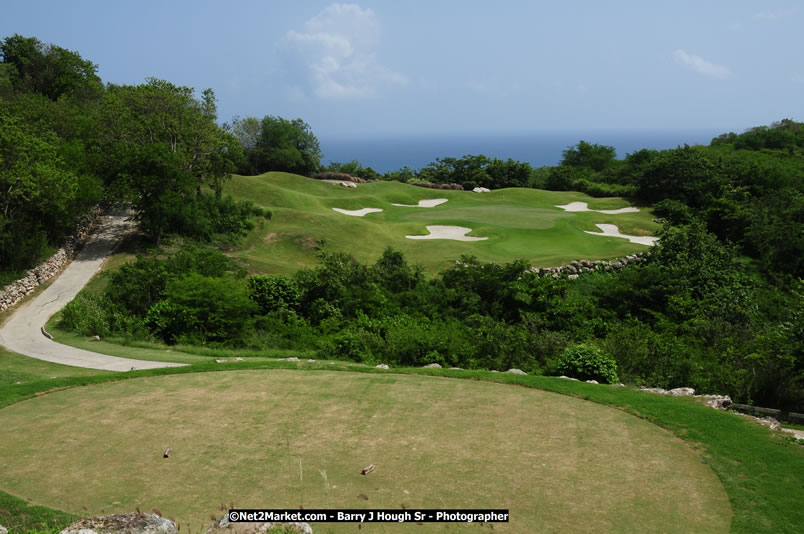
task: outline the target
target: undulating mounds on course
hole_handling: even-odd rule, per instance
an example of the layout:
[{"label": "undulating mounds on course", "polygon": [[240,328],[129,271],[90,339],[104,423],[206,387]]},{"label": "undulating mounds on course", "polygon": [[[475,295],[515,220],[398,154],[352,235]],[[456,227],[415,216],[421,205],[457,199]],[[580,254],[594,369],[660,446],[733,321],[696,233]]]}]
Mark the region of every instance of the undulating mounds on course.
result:
[{"label": "undulating mounds on course", "polygon": [[421,240],[444,239],[463,241],[483,241],[488,239],[488,237],[477,237],[465,236],[473,229],[464,227],[454,226],[430,225],[426,227],[429,233],[428,235],[405,235],[407,239]]},{"label": "undulating mounds on course", "polygon": [[601,232],[595,232],[585,231],[585,233],[592,235],[610,237],[614,237],[626,239],[633,243],[635,243],[649,246],[653,246],[659,239],[658,237],[646,236],[637,236],[622,234],[616,225],[608,224],[596,224],[597,227],[600,228]]},{"label": "undulating mounds on course", "polygon": [[[4,467],[1,489],[45,505],[76,513],[84,509],[109,513],[156,508],[185,525],[197,525],[219,510],[220,503],[281,508],[507,508],[511,511],[511,523],[495,525],[498,532],[531,532],[535,524],[543,531],[664,531],[668,525],[683,532],[728,532],[732,513],[724,489],[713,472],[689,446],[654,425],[616,409],[547,392],[494,383],[408,375],[283,370],[261,371],[254,370],[147,377],[64,390],[24,401],[0,410],[5,438],[0,444],[0,462]],[[442,531],[412,524],[394,526],[394,532]],[[354,532],[354,525],[332,525],[322,532]],[[486,532],[488,527],[461,525],[461,532]],[[376,466],[370,476],[360,475],[367,464]],[[166,447],[174,449],[168,461],[162,457]]]}]

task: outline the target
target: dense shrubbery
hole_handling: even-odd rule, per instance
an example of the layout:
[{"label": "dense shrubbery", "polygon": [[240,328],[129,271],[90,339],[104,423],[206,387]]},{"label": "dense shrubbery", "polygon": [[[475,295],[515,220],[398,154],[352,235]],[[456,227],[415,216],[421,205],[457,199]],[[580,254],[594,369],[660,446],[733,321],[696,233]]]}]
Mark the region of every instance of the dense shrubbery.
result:
[{"label": "dense shrubbery", "polygon": [[203,248],[191,248],[167,257],[145,256],[111,273],[103,296],[81,295],[65,309],[63,325],[82,334],[148,337],[170,343],[203,343],[233,347],[317,350],[322,357],[405,366],[438,363],[446,367],[498,369],[519,368],[531,373],[556,372],[605,382],[624,381],[668,388],[687,386],[703,391],[729,394],[739,401],[801,409],[804,402],[803,287],[799,280],[789,292],[770,286],[746,269],[735,248],[721,243],[700,221],[692,225],[666,228],[661,245],[649,251],[644,263],[615,273],[588,273],[574,281],[535,276],[523,261],[505,265],[483,264],[468,256],[434,279],[424,279],[420,269],[408,265],[401,253],[388,249],[374,265],[362,265],[346,254],[322,251],[320,267],[301,270],[293,276],[259,275],[248,277],[222,254]]}]

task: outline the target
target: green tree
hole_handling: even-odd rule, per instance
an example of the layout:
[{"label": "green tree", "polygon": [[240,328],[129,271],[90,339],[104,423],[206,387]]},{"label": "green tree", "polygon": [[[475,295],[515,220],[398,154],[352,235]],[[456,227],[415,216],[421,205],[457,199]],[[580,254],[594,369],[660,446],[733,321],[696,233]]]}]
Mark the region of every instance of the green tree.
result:
[{"label": "green tree", "polygon": [[215,122],[216,114],[215,96],[211,90],[205,90],[200,100],[195,97],[193,89],[174,85],[163,80],[149,79],[146,84],[135,86],[110,86],[105,95],[101,110],[102,140],[107,152],[114,156],[105,170],[107,179],[118,193],[132,202],[143,225],[158,244],[174,213],[179,212],[182,205],[193,202],[193,197],[200,197],[202,185],[211,186],[219,199],[223,182],[230,177],[240,149],[232,135],[222,131]]},{"label": "green tree", "polygon": [[591,144],[585,141],[581,140],[577,145],[569,147],[561,153],[563,156],[561,165],[576,167],[588,167],[598,172],[602,171],[613,164],[616,158],[616,151],[614,147],[596,144]]},{"label": "green tree", "polygon": [[310,126],[300,119],[289,120],[279,117],[267,116],[262,120],[260,135],[255,151],[255,161],[258,172],[281,171],[309,175],[319,170],[321,166],[320,162],[322,155],[319,143]]},{"label": "green tree", "polygon": [[22,268],[37,260],[47,242],[56,242],[62,235],[64,229],[72,226],[72,219],[75,215],[80,182],[78,176],[68,170],[59,156],[57,146],[58,140],[54,134],[39,135],[17,118],[0,109],[0,245],[0,263],[3,267]]},{"label": "green tree", "polygon": [[18,91],[38,93],[56,101],[60,96],[80,90],[98,92],[102,89],[100,78],[96,75],[97,66],[83,58],[78,54],[54,45],[47,45],[32,37],[27,38],[17,34],[3,40],[0,49],[3,63],[12,65],[11,83]]},{"label": "green tree", "polygon": [[653,203],[668,198],[680,201],[693,208],[699,208],[710,198],[717,193],[719,186],[717,166],[700,151],[687,146],[663,152],[651,160],[639,178],[637,194],[644,201]]},{"label": "green tree", "polygon": [[238,171],[242,174],[252,175],[257,173],[256,149],[261,137],[262,128],[262,124],[259,119],[252,117],[241,118],[235,115],[231,123],[224,124],[224,130],[230,133],[239,144],[244,155],[244,159]]}]

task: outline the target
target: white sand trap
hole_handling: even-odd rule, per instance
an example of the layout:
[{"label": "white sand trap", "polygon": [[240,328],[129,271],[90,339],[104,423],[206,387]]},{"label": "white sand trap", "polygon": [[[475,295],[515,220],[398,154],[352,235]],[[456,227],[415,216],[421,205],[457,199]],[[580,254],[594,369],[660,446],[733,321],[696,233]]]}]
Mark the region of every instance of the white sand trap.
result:
[{"label": "white sand trap", "polygon": [[431,208],[447,202],[448,199],[441,198],[439,199],[432,199],[420,200],[417,205],[412,205],[400,204],[394,203],[393,206],[404,207],[412,207]]},{"label": "white sand trap", "polygon": [[569,212],[597,212],[607,214],[618,214],[640,212],[639,208],[633,207],[629,207],[612,210],[593,210],[588,208],[588,204],[585,202],[573,202],[566,205],[557,205],[557,207]]},{"label": "white sand trap", "polygon": [[606,236],[628,239],[630,242],[649,246],[653,246],[659,239],[658,237],[646,236],[636,236],[621,234],[617,226],[609,224],[597,224],[595,225],[603,231],[599,233],[587,231],[584,232],[591,235]]},{"label": "white sand trap", "polygon": [[335,208],[331,208],[340,213],[351,216],[357,216],[362,217],[369,213],[382,212],[384,209],[374,208],[365,208],[358,210],[350,210]]},{"label": "white sand trap", "polygon": [[409,239],[425,240],[436,239],[446,239],[462,241],[478,241],[487,240],[489,237],[474,237],[466,236],[466,234],[473,230],[470,228],[455,226],[444,226],[434,225],[425,227],[431,233],[428,235],[406,235],[405,237]]}]

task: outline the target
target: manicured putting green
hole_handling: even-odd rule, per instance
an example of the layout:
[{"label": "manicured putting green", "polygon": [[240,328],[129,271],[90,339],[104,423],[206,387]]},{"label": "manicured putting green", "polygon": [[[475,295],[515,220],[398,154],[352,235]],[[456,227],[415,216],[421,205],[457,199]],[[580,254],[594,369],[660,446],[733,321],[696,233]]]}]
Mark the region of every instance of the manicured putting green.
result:
[{"label": "manicured putting green", "polygon": [[[728,532],[732,515],[727,496],[716,476],[689,445],[643,420],[597,404],[542,391],[487,382],[404,375],[282,370],[203,373],[144,378],[64,390],[0,409],[0,466],[0,489],[37,503],[76,513],[118,512],[157,508],[197,532],[224,503],[240,507],[373,508],[508,508],[512,522],[495,525],[494,532]],[[362,526],[368,532],[487,532],[489,525],[374,525]],[[317,526],[315,532],[356,532],[356,525]],[[361,469],[375,463],[377,471],[361,477]],[[174,449],[170,459],[161,458],[166,446]]]},{"label": "manicured putting green", "polygon": [[[237,253],[256,271],[291,273],[317,263],[316,246],[322,239],[330,249],[347,251],[364,263],[373,263],[387,246],[403,252],[410,263],[422,265],[431,275],[451,265],[464,254],[473,255],[483,262],[505,263],[522,259],[538,266],[558,266],[574,260],[615,258],[647,250],[648,246],[632,243],[622,238],[593,236],[584,232],[599,232],[598,224],[616,225],[622,234],[648,236],[659,228],[648,208],[626,213],[570,212],[555,206],[583,202],[593,209],[617,211],[630,205],[622,198],[597,199],[578,192],[557,192],[517,188],[503,189],[480,194],[469,191],[434,190],[393,182],[361,183],[354,189],[285,173],[268,173],[254,177],[236,176],[226,185],[226,192],[239,199],[247,199],[273,211],[273,219],[253,231],[245,242],[245,251]],[[428,226],[445,226],[469,228],[468,237],[488,237],[483,241],[414,240],[404,237],[429,235]],[[447,200],[431,207],[416,207],[420,202],[436,200]],[[382,212],[366,213],[368,207]]]}]

